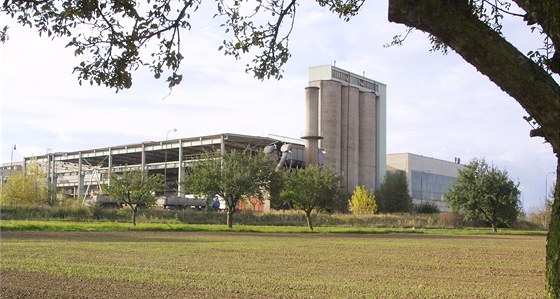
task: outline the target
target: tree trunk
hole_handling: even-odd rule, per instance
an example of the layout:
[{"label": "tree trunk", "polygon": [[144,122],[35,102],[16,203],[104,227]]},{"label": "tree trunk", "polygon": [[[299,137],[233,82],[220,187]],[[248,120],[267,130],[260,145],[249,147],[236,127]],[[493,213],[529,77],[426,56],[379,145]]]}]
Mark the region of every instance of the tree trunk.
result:
[{"label": "tree trunk", "polygon": [[[469,63],[517,101],[541,127],[542,132],[531,136],[542,136],[552,145],[553,151],[560,160],[560,100],[560,87],[550,74],[533,61],[528,58],[504,38],[473,15],[468,0],[453,1],[445,0],[389,0],[389,21],[407,25],[429,33],[454,50]],[[560,298],[560,213],[559,184],[557,184],[555,193],[547,242],[547,293],[549,298]],[[556,26],[549,31],[553,35],[558,32]],[[522,4],[525,1],[516,1]]]},{"label": "tree trunk", "polygon": [[492,222],[491,223],[492,230],[495,234],[497,231],[497,227],[496,223]]},{"label": "tree trunk", "polygon": [[233,228],[233,219],[234,209],[228,206],[227,213],[227,225],[229,229]]},{"label": "tree trunk", "polygon": [[133,226],[136,226],[136,219],[137,209],[139,208],[135,207],[132,207],[132,222]]},{"label": "tree trunk", "polygon": [[556,185],[554,195],[554,199],[552,207],[551,216],[547,239],[546,256],[547,290],[547,298],[560,298],[560,175],[560,152],[557,157]]},{"label": "tree trunk", "polygon": [[305,211],[306,215],[306,218],[308,226],[309,227],[312,232],[313,230],[313,228],[311,216],[311,211]]},{"label": "tree trunk", "polygon": [[542,135],[552,145],[555,152],[560,152],[560,86],[543,68],[527,57],[499,34],[490,28],[473,15],[468,0],[453,1],[445,0],[389,0],[389,20],[419,29],[431,34],[455,51],[480,72],[485,75],[499,87],[515,99],[542,128]]}]

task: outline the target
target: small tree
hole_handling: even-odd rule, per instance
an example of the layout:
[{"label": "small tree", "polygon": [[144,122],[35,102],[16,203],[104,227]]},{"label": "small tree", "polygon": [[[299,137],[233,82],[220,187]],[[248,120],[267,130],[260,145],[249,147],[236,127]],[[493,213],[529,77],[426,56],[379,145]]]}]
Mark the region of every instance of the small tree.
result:
[{"label": "small tree", "polygon": [[481,220],[490,223],[495,233],[498,225],[502,225],[509,226],[516,220],[521,210],[521,206],[519,198],[520,194],[518,187],[519,183],[514,183],[508,176],[507,170],[501,171],[497,167],[488,165],[484,159],[474,159],[467,165],[465,169],[459,171],[458,179],[453,183],[448,191],[444,195],[446,201],[455,211],[463,213],[466,220]]},{"label": "small tree", "polygon": [[26,167],[28,173],[21,172],[15,173],[9,176],[1,188],[0,201],[2,204],[17,205],[32,205],[45,204],[48,199],[48,183],[46,174],[38,164],[36,159],[33,159]]},{"label": "small tree", "polygon": [[248,150],[244,151],[235,151],[224,153],[219,159],[219,153],[213,154],[206,154],[191,167],[190,172],[183,183],[187,192],[195,194],[208,194],[221,196],[226,201],[227,219],[227,224],[229,228],[233,228],[233,216],[236,210],[238,204],[244,197],[257,196],[262,198],[267,194],[273,196],[278,193],[278,189],[280,176],[274,169],[274,165],[264,153],[255,153]]},{"label": "small tree", "polygon": [[537,223],[545,229],[549,229],[549,225],[551,220],[552,204],[552,200],[546,198],[543,203],[538,206],[532,208],[528,215],[528,219],[530,222]]},{"label": "small tree", "polygon": [[291,207],[305,212],[308,226],[313,231],[313,227],[310,213],[314,210],[318,211],[335,209],[339,196],[338,182],[340,181],[340,176],[335,173],[332,169],[326,168],[321,169],[315,166],[310,166],[304,169],[296,169],[286,175],[284,179],[284,189],[280,196],[281,200]]},{"label": "small tree", "polygon": [[139,208],[153,205],[156,202],[155,191],[163,190],[164,186],[164,179],[160,174],[149,176],[147,171],[133,170],[126,170],[122,173],[111,173],[111,184],[108,188],[108,193],[111,198],[122,201],[126,205],[130,207],[132,211],[132,224],[136,227],[136,220],[137,212]]},{"label": "small tree", "polygon": [[372,191],[368,190],[363,186],[357,186],[353,193],[350,200],[348,202],[349,206],[349,210],[354,214],[374,214],[377,210],[377,203],[375,199],[375,196]]},{"label": "small tree", "polygon": [[397,212],[410,212],[412,208],[412,200],[409,192],[406,174],[404,171],[399,170],[395,171],[391,171],[386,173],[385,179],[376,193],[380,212],[388,213]]}]

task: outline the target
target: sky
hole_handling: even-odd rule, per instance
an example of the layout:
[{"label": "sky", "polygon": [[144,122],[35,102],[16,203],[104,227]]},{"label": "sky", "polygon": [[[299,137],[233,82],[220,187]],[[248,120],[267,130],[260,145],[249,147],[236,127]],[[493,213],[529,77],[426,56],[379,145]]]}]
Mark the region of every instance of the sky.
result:
[{"label": "sky", "polygon": [[[314,1],[300,1],[289,46],[292,56],[285,66],[283,80],[258,80],[245,73],[245,66],[253,57],[246,56],[239,60],[224,55],[217,49],[227,37],[220,25],[220,19],[213,19],[215,2],[209,1],[192,15],[192,30],[182,32],[183,62],[181,68],[184,81],[170,92],[163,79],[157,80],[144,68],[134,73],[132,89],[117,92],[102,86],[79,85],[72,68],[80,62],[65,45],[67,41],[39,37],[36,31],[18,26],[2,15],[0,25],[10,24],[9,40],[0,47],[1,162],[20,161],[25,157],[44,154],[48,151],[61,152],[211,134],[230,133],[263,136],[271,134],[297,138],[302,136],[305,124],[304,100],[310,66],[333,65],[387,84],[387,154],[408,152],[450,161],[457,157],[465,164],[474,158],[481,158],[507,171],[513,180],[520,183],[521,201],[526,212],[541,204],[554,179],[555,161],[551,147],[540,138],[529,138],[530,125],[522,118],[527,114],[519,104],[455,53],[430,52],[431,47],[426,34],[414,30],[401,47],[383,47],[396,35],[405,33],[407,27],[387,21],[387,1],[366,1],[359,14],[346,23]],[[524,53],[540,46],[541,40],[520,21],[505,19],[503,34]]]}]

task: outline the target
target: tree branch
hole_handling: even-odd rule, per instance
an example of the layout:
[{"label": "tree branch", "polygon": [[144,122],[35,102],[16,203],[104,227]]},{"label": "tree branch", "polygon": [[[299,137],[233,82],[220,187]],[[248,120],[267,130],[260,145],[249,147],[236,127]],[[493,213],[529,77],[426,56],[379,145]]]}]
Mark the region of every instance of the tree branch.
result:
[{"label": "tree branch", "polygon": [[560,1],[556,0],[513,0],[517,5],[527,12],[526,18],[528,22],[535,22],[540,25],[543,30],[552,40],[556,47],[556,52],[560,51],[558,47],[560,44]]},{"label": "tree branch", "polygon": [[398,0],[389,0],[389,20],[419,29],[435,36],[454,50],[483,74],[516,100],[542,127],[546,140],[550,142],[556,152],[560,152],[560,86],[545,70],[524,55],[505,39],[474,16],[471,11],[467,0],[456,1],[440,0],[420,0],[416,1]]}]

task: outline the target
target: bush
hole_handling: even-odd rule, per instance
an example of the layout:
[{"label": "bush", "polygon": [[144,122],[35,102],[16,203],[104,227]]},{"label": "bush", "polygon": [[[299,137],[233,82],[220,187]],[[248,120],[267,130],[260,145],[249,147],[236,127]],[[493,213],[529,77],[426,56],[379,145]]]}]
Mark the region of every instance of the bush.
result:
[{"label": "bush", "polygon": [[430,202],[425,202],[427,203],[423,203],[416,207],[416,211],[417,213],[426,214],[436,214],[440,213],[440,211],[438,207],[434,204]]},{"label": "bush", "polygon": [[368,190],[363,186],[357,186],[348,203],[349,209],[353,214],[375,214],[377,210],[377,203],[375,199],[374,193],[372,191]]}]

